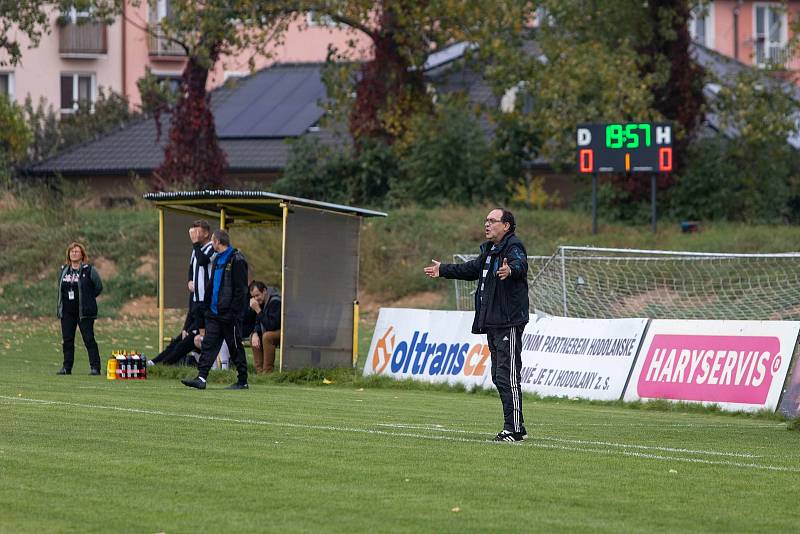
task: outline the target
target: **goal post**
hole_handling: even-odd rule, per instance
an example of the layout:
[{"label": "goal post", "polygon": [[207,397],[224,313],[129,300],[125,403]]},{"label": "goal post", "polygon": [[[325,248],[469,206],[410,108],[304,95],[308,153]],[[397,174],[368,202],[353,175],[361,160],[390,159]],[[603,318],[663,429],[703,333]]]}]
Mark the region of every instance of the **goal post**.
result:
[{"label": "goal post", "polygon": [[[707,319],[786,320],[800,318],[800,253],[760,254],[714,253],[562,246],[550,257],[534,256],[529,258],[529,293],[531,309],[558,316],[593,318],[647,317],[656,319]],[[472,309],[475,284],[456,283],[457,309]],[[463,261],[469,257],[462,255],[455,255]]]}]

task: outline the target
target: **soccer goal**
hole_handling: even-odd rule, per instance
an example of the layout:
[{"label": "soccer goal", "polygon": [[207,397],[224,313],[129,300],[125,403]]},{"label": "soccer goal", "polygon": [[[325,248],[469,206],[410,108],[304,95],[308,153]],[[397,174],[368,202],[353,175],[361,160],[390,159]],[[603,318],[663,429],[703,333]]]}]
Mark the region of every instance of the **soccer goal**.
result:
[{"label": "soccer goal", "polygon": [[[538,310],[552,315],[589,318],[647,317],[651,318],[702,319],[795,320],[800,318],[800,253],[752,254],[706,253],[562,246],[543,262],[540,257],[529,258],[529,291],[531,311]],[[456,286],[456,292],[459,309],[470,309],[474,306],[471,297],[463,297],[466,288]]]}]

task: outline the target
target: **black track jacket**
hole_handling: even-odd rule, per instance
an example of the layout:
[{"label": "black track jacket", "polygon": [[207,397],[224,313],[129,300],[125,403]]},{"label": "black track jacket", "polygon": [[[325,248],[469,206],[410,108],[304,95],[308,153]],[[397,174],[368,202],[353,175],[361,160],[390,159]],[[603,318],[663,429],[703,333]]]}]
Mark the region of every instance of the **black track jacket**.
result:
[{"label": "black track jacket", "polygon": [[[487,256],[490,257],[489,270],[485,280],[485,287],[482,300],[479,286],[475,293],[475,317],[472,328],[473,334],[484,334],[489,329],[526,325],[529,320],[529,308],[527,274],[527,254],[523,244],[513,233],[508,233],[492,253],[493,242],[485,241],[480,248],[479,258],[460,264],[441,264],[439,268],[440,276],[447,279],[480,280],[482,271],[486,266]],[[503,262],[507,258],[511,273],[507,279],[501,281],[495,273]]]},{"label": "black track jacket", "polygon": [[249,306],[249,298],[247,278],[248,274],[248,265],[246,260],[239,250],[234,249],[231,256],[224,266],[217,304],[218,314],[214,315],[211,306],[215,273],[218,267],[217,262],[219,256],[215,257],[212,263],[211,274],[205,291],[204,306],[206,316],[211,316],[223,321],[241,323]]}]

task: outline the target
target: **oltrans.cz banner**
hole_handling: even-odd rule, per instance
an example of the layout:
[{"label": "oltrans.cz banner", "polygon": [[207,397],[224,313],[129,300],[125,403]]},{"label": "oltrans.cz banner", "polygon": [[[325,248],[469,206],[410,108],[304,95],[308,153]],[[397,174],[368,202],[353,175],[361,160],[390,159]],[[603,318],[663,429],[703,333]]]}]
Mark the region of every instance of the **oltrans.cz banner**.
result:
[{"label": "oltrans.cz banner", "polygon": [[429,382],[461,383],[470,386],[491,386],[491,368],[488,347],[485,336],[470,334],[474,313],[466,312],[381,308],[364,370],[364,375],[379,374],[390,376],[400,379],[411,378]]},{"label": "oltrans.cz banner", "polygon": [[542,396],[562,396],[601,400],[618,400],[622,397],[627,379],[636,356],[648,319],[581,319],[550,316],[540,318],[526,327],[523,339],[521,382],[524,391],[534,392]]},{"label": "oltrans.cz banner", "polygon": [[[523,334],[521,384],[523,391],[534,392],[544,396],[561,396],[615,400],[620,398],[647,323],[647,319],[595,320],[545,317],[528,324]],[[401,379],[410,378],[431,382],[463,383],[468,386],[492,387],[490,354],[485,336],[470,334],[474,313],[466,312],[401,309],[381,309],[364,371],[364,375],[381,374]]]},{"label": "oltrans.cz banner", "polygon": [[800,322],[784,321],[708,321],[652,320],[624,397],[626,401],[645,399],[661,399],[719,405],[723,409],[737,411],[775,410],[781,393],[800,329]]}]

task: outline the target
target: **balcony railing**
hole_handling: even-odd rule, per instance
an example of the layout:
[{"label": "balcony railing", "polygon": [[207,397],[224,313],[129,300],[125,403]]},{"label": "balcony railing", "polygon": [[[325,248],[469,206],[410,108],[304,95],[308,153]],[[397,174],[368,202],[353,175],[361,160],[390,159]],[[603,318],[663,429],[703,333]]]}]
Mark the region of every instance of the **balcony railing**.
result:
[{"label": "balcony railing", "polygon": [[161,35],[157,24],[151,24],[148,36],[148,43],[149,55],[154,57],[169,58],[184,58],[186,55],[184,48]]},{"label": "balcony railing", "polygon": [[66,57],[95,57],[99,55],[103,55],[107,53],[107,28],[105,24],[98,22],[89,22],[77,24],[71,22],[60,26],[59,34],[59,54]]},{"label": "balcony railing", "polygon": [[792,59],[791,55],[791,51],[788,47],[777,44],[767,44],[762,41],[755,40],[755,55],[754,59],[756,65],[763,67],[769,66],[775,68],[785,68],[788,62]]}]

